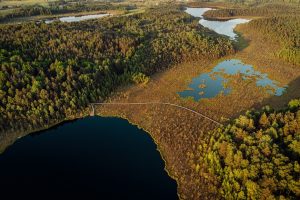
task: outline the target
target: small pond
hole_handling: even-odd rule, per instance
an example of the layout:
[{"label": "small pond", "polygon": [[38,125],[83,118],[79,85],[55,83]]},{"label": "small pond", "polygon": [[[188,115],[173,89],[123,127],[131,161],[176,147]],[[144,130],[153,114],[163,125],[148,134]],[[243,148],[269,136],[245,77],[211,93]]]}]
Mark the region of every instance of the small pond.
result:
[{"label": "small pond", "polygon": [[211,98],[215,97],[220,94],[227,95],[231,92],[231,88],[227,86],[230,75],[235,75],[240,74],[243,79],[251,79],[255,81],[257,86],[265,89],[269,93],[277,96],[281,96],[284,92],[286,88],[279,86],[278,82],[275,81],[268,78],[268,75],[255,70],[253,66],[242,63],[240,60],[234,59],[222,61],[213,68],[211,72],[201,74],[201,75],[193,79],[191,84],[189,85],[189,89],[183,91],[178,93],[181,97],[185,98],[190,97],[197,101],[204,98]]},{"label": "small pond", "polygon": [[234,28],[239,24],[246,23],[250,21],[251,20],[245,19],[233,19],[225,21],[215,21],[207,20],[203,19],[203,15],[206,11],[211,10],[213,10],[210,8],[187,8],[185,12],[195,17],[199,17],[201,18],[199,22],[202,25],[216,32],[217,33],[228,36],[233,40],[237,38],[237,34],[235,33]]},{"label": "small pond", "polygon": [[95,19],[100,18],[111,15],[109,14],[96,14],[92,15],[88,15],[78,16],[74,16],[62,17],[58,19],[45,20],[45,23],[48,24],[58,20],[62,22],[77,22],[85,20]]}]

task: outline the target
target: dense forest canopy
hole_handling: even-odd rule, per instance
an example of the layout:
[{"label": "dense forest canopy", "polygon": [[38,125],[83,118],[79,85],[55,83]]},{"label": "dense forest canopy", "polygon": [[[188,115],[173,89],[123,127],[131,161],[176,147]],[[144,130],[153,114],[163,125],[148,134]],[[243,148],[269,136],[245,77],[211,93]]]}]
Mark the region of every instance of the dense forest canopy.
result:
[{"label": "dense forest canopy", "polygon": [[232,3],[240,5],[257,5],[267,3],[286,3],[299,4],[300,2],[300,0],[193,0],[190,2],[219,2]]},{"label": "dense forest canopy", "polygon": [[300,15],[296,16],[284,16],[274,17],[263,19],[259,19],[251,21],[247,26],[247,28],[257,32],[263,35],[274,42],[281,44],[281,49],[277,52],[277,56],[289,62],[296,64],[300,64]]},{"label": "dense forest canopy", "polygon": [[109,3],[92,3],[90,4],[85,2],[85,3],[78,2],[78,3],[69,4],[65,4],[61,5],[56,2],[52,2],[48,7],[41,5],[35,5],[23,6],[19,8],[16,8],[13,12],[1,14],[1,11],[0,14],[0,22],[5,22],[9,20],[10,19],[24,17],[38,16],[47,15],[53,15],[69,13],[76,13],[94,11],[105,12],[109,10],[120,10],[127,11],[138,8],[134,5],[125,4],[123,5],[117,5]]},{"label": "dense forest canopy", "polygon": [[185,60],[206,58],[218,58],[234,51],[231,41],[200,26],[198,20],[172,7],[163,7],[159,9],[149,9],[146,13],[124,17],[114,17],[98,20],[92,20],[75,23],[27,23],[16,25],[0,25],[0,96],[1,100],[0,105],[0,131],[5,132],[11,130],[29,130],[52,122],[69,118],[88,106],[90,102],[100,101],[106,98],[113,90],[122,84],[147,82],[149,76],[155,72],[160,71]]},{"label": "dense forest canopy", "polygon": [[222,17],[246,16],[257,16],[261,17],[276,16],[280,15],[281,16],[285,16],[300,15],[300,5],[291,4],[275,3],[276,4],[272,3],[273,4],[267,3],[269,4],[261,4],[250,6],[243,6],[236,8],[228,8],[213,10],[208,11],[203,15],[207,18]]},{"label": "dense forest canopy", "polygon": [[281,47],[276,54],[276,56],[294,64],[300,64],[300,6],[296,6],[291,4],[262,4],[264,5],[255,6],[248,8],[238,8],[228,9],[210,10],[203,15],[207,18],[230,17],[245,16],[250,17],[257,16],[261,18],[255,19],[245,25],[245,31],[259,33],[260,35],[273,43],[279,43]]},{"label": "dense forest canopy", "polygon": [[[176,6],[159,6],[148,8],[142,13],[125,16],[117,16],[73,23],[55,22],[48,24],[42,22],[8,25],[0,24],[0,139],[3,133],[32,131],[68,119],[87,114],[87,108],[91,102],[104,101],[120,86],[131,84],[146,84],[150,79],[151,75],[185,61],[194,61],[198,59],[216,59],[233,53],[235,49],[232,41],[199,25],[199,20],[181,11],[185,5]],[[300,100],[292,100],[284,110],[276,111],[267,106],[261,111],[252,110],[236,119],[230,121],[227,125],[199,136],[200,140],[190,141],[194,149],[187,153],[192,155],[191,162],[193,169],[187,167],[199,180],[193,180],[194,176],[189,181],[208,184],[208,191],[196,191],[199,193],[216,194],[219,199],[300,199]],[[242,16],[258,17],[243,25],[244,29],[279,46],[276,56],[296,66],[300,64],[300,8],[297,3],[300,0],[288,0],[281,3],[267,3],[277,1],[237,0],[223,2],[239,3],[229,8],[207,11],[205,18],[221,18]],[[62,1],[46,7],[38,5],[21,8],[1,19],[6,20],[10,18],[87,11],[117,9],[134,9],[135,7],[100,2],[99,7],[77,2],[60,7]]]},{"label": "dense forest canopy", "polygon": [[217,129],[208,133],[207,142],[198,146],[201,153],[199,160],[194,165],[195,169],[201,176],[206,178],[214,187],[210,188],[218,194],[220,198],[231,199],[299,199],[300,193],[300,100],[292,100],[286,109],[281,111],[275,111],[267,106],[261,111],[250,111],[236,119],[226,126]]}]

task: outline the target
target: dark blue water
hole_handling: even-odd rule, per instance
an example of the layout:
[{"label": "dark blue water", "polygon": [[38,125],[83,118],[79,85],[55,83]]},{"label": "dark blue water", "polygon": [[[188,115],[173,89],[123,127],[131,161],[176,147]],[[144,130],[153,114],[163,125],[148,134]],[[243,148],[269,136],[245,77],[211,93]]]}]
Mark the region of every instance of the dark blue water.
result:
[{"label": "dark blue water", "polygon": [[55,128],[24,137],[16,142],[3,153],[0,157],[0,188],[1,196],[3,197],[9,194],[10,199],[18,197],[25,199],[79,199],[128,199],[132,200],[151,199],[178,199],[177,195],[176,182],[168,176],[164,169],[164,164],[156,147],[153,141],[147,133],[130,124],[125,120],[113,118],[89,117],[84,119],[64,124]]},{"label": "dark blue water", "polygon": [[222,61],[213,68],[211,72],[207,73],[204,73],[193,79],[188,89],[178,93],[180,96],[185,98],[187,97],[191,97],[197,101],[203,98],[211,98],[215,97],[220,94],[226,95],[230,94],[231,90],[227,83],[232,78],[234,78],[234,75],[240,74],[244,80],[246,79],[250,79],[256,82],[257,87],[261,87],[263,89],[268,93],[277,96],[281,96],[285,91],[287,87],[280,87],[278,82],[275,81],[268,78],[268,75],[255,70],[253,66],[242,63],[240,60],[234,59]]}]

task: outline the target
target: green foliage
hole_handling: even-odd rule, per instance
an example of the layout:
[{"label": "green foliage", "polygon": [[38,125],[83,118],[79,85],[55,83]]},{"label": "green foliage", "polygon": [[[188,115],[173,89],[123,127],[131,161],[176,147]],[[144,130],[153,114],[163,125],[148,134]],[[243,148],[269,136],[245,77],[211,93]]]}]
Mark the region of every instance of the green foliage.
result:
[{"label": "green foliage", "polygon": [[288,61],[289,62],[295,63],[298,64],[300,63],[300,49],[299,47],[295,47],[291,46],[293,47],[285,47],[281,49],[278,53],[278,57],[282,58]]},{"label": "green foliage", "polygon": [[247,26],[252,29],[262,34],[270,40],[274,42],[278,42],[282,47],[277,56],[289,62],[296,64],[300,64],[300,15],[296,16],[288,16],[274,17],[263,19],[259,19],[251,21]]},{"label": "green foliage", "polygon": [[144,74],[142,73],[134,73],[132,76],[132,81],[137,84],[147,84],[149,82],[150,78]]},{"label": "green foliage", "polygon": [[259,16],[257,17],[265,16],[269,17],[280,16],[286,16],[299,15],[300,9],[300,7],[296,4],[275,3],[263,4],[260,1],[259,5],[255,4],[252,6],[244,6],[236,8],[228,8],[208,11],[203,15],[207,18],[225,17],[244,16]]},{"label": "green foliage", "polygon": [[92,20],[75,23],[64,23],[40,24],[30,23],[15,25],[0,25],[0,98],[0,132],[4,132],[16,130],[26,130],[41,127],[54,121],[72,117],[87,107],[90,102],[101,101],[107,97],[112,91],[122,84],[139,83],[145,83],[149,81],[149,76],[155,72],[164,70],[175,64],[185,61],[205,58],[207,57],[216,58],[233,52],[233,47],[231,41],[224,37],[216,35],[212,32],[199,26],[198,20],[173,7],[164,7],[153,10],[149,9],[145,13],[126,17],[115,17],[98,20]]},{"label": "green foliage", "polygon": [[288,105],[290,110],[291,109],[293,109],[291,110],[296,109],[300,107],[300,100],[296,99],[292,100],[291,100]]},{"label": "green foliage", "polygon": [[261,34],[273,43],[279,43],[281,47],[276,54],[276,56],[289,62],[296,64],[300,64],[300,6],[296,4],[261,4],[253,6],[239,8],[227,9],[211,10],[205,13],[205,17],[209,18],[224,17],[249,16],[254,17],[252,16],[264,17],[257,19],[253,20],[245,25],[246,31],[254,31]]},{"label": "green foliage", "polygon": [[210,138],[207,144],[200,145],[199,149],[203,150],[199,162],[194,164],[202,169],[201,175],[208,173],[217,180],[216,185],[220,196],[226,199],[298,199],[300,196],[300,167],[299,163],[300,157],[300,109],[299,104],[300,100],[292,100],[286,110],[276,112],[270,109],[269,112],[248,111],[246,116],[241,116],[228,125],[208,133]]},{"label": "green foliage", "polygon": [[84,12],[95,11],[103,12],[109,10],[123,10],[127,11],[129,10],[136,9],[136,6],[132,5],[120,4],[115,4],[100,2],[87,2],[65,3],[57,1],[55,2],[49,2],[49,6],[47,7],[46,7],[39,5],[23,6],[14,10],[14,12],[8,14],[2,15],[0,15],[0,22],[15,18],[36,16],[51,15],[59,14],[72,13]]}]

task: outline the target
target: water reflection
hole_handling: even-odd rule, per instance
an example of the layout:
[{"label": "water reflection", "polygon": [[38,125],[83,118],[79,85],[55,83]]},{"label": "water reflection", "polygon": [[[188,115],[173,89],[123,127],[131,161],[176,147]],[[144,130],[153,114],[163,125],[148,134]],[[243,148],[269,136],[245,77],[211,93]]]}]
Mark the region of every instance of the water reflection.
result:
[{"label": "water reflection", "polygon": [[[100,18],[111,15],[109,14],[97,14],[93,15],[89,15],[77,16],[79,17],[74,16],[62,17],[58,19],[59,21],[64,22],[77,22],[85,20],[95,19]],[[46,25],[47,24],[51,23],[55,21],[57,21],[57,19],[54,19],[50,20],[45,20]]]},{"label": "water reflection", "polygon": [[194,78],[188,89],[178,93],[182,97],[192,97],[197,101],[203,98],[211,98],[215,97],[220,94],[228,95],[232,89],[227,84],[230,79],[230,76],[240,74],[243,79],[250,79],[256,82],[257,87],[262,87],[269,93],[278,96],[282,95],[286,89],[285,87],[280,87],[277,82],[268,78],[268,75],[255,70],[252,65],[247,65],[236,59],[232,59],[221,62],[213,68],[211,72],[202,74],[198,77]]},{"label": "water reflection", "polygon": [[232,39],[236,39],[237,38],[237,34],[234,32],[234,28],[239,24],[246,23],[250,21],[251,20],[245,19],[235,19],[224,21],[215,21],[207,20],[203,19],[203,15],[206,11],[211,10],[213,9],[209,8],[187,8],[186,11],[189,14],[195,17],[201,17],[199,23],[205,27],[206,27],[216,32],[216,33],[228,36]]}]

